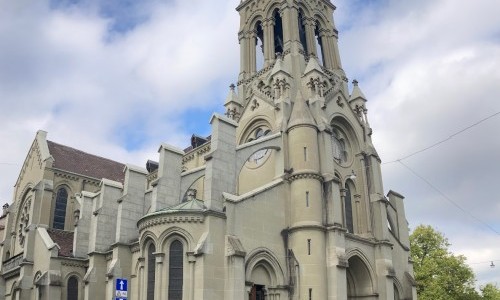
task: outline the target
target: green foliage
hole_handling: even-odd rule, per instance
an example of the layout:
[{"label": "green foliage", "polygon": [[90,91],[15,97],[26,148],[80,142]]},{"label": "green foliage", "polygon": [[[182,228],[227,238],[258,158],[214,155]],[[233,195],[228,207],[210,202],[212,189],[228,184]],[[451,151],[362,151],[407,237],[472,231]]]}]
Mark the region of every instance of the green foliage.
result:
[{"label": "green foliage", "polygon": [[458,255],[454,255],[447,249],[450,245],[448,241],[440,232],[436,231],[430,226],[419,225],[413,232],[410,237],[411,251],[412,260],[414,261],[414,272],[417,283],[417,292],[419,300],[470,300],[482,299],[474,288],[475,276],[471,268],[466,265],[464,256]]},{"label": "green foliage", "polygon": [[487,300],[500,300],[500,290],[496,285],[489,283],[484,286],[481,287],[482,297],[483,295],[482,299]]}]

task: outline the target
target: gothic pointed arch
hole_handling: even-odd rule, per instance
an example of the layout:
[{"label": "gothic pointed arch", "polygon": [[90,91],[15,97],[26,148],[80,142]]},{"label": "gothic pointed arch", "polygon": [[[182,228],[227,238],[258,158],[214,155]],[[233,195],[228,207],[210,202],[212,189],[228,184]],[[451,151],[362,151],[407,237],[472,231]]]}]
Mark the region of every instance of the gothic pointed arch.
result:
[{"label": "gothic pointed arch", "polygon": [[348,267],[346,271],[347,287],[347,293],[348,299],[363,299],[375,295],[375,288],[374,274],[373,269],[368,260],[362,252],[358,249],[352,249],[347,253],[348,261]]},{"label": "gothic pointed arch", "polygon": [[162,232],[162,233],[158,239],[159,243],[158,244],[161,248],[164,253],[167,249],[170,242],[171,243],[173,239],[177,239],[181,240],[184,244],[184,251],[189,252],[187,251],[192,251],[195,245],[194,239],[190,233],[186,230],[182,228],[176,226],[172,226]]},{"label": "gothic pointed arch", "polygon": [[145,248],[146,250],[146,300],[154,300],[155,296],[156,269],[156,259],[155,255],[156,251],[156,247],[154,243],[150,241]]},{"label": "gothic pointed arch", "polygon": [[258,248],[249,253],[247,261],[245,265],[245,280],[263,286],[273,286],[284,285],[284,272],[278,260],[271,250],[264,248]]},{"label": "gothic pointed arch", "polygon": [[345,198],[344,203],[345,221],[345,225],[349,233],[355,233],[355,221],[357,217],[355,209],[356,208],[354,201],[354,196],[356,193],[354,182],[352,180],[348,179],[345,184]]},{"label": "gothic pointed arch", "polygon": [[81,298],[82,292],[82,279],[80,275],[76,273],[72,272],[66,276],[66,279],[64,280],[65,284],[65,288],[66,298],[64,299],[71,300],[78,300]]},{"label": "gothic pointed arch", "polygon": [[55,190],[54,197],[54,201],[52,223],[52,228],[61,230],[65,230],[66,220],[66,215],[67,213],[69,196],[71,193],[69,186],[65,185],[59,185]]},{"label": "gothic pointed arch", "polygon": [[399,300],[403,299],[403,287],[400,281],[395,277],[393,278],[394,284],[393,282],[394,296],[394,300]]},{"label": "gothic pointed arch", "polygon": [[182,300],[183,289],[184,261],[184,246],[182,242],[178,239],[174,239],[170,244],[169,248],[168,283],[168,299],[175,300]]}]

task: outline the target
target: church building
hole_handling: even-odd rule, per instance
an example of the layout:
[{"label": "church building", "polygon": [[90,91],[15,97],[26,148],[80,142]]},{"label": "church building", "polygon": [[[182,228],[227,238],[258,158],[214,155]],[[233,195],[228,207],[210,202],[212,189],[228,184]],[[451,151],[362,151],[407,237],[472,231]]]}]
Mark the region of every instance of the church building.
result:
[{"label": "church building", "polygon": [[0,300],[102,300],[106,299],[151,300],[417,300],[409,249],[409,233],[402,196],[395,191],[384,192],[379,156],[372,142],[372,130],[368,120],[367,99],[355,80],[350,90],[341,62],[338,45],[338,35],[333,18],[335,7],[329,0],[243,0],[236,9],[240,15],[240,71],[237,85],[231,85],[225,104],[226,115],[215,114],[210,118],[211,133],[209,137],[192,136],[190,148],[181,149],[165,144],[159,145],[159,155],[140,167],[96,156],[47,139],[47,132],[37,132],[15,184],[12,205],[4,207],[0,222]]}]

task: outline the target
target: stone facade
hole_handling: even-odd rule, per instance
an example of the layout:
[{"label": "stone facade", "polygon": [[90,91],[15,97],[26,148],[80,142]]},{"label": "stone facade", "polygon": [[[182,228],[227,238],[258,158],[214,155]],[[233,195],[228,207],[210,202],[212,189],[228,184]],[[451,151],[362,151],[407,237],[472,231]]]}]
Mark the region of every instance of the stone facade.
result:
[{"label": "stone facade", "polygon": [[333,16],[335,7],[327,0],[245,0],[236,8],[241,17],[239,39],[241,50],[241,69],[237,86],[232,85],[225,103],[226,115],[213,115],[210,121],[213,134],[208,138],[193,136],[191,147],[183,151],[162,143],[157,161],[148,161],[146,168],[118,163],[49,141],[43,131],[38,132],[16,183],[13,202],[0,219],[0,276],[0,298],[9,300],[48,299],[115,299],[117,278],[128,279],[127,300],[221,299],[230,300],[279,300],[416,299],[415,283],[409,253],[409,235],[402,196],[395,192],[384,193],[379,158],[371,140],[372,131],[367,118],[366,98],[355,81],[351,92],[341,65]]}]

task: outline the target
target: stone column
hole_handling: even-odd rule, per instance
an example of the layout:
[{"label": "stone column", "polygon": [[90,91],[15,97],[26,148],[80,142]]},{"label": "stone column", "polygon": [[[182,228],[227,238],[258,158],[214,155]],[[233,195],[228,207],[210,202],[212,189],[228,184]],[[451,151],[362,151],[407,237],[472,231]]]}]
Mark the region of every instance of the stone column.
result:
[{"label": "stone column", "polygon": [[298,18],[298,7],[289,5],[282,10],[282,19],[283,23],[282,26],[283,30],[284,46],[284,51],[288,50],[291,46],[290,43],[294,41],[300,43],[299,29]]},{"label": "stone column", "polygon": [[195,300],[194,295],[195,297],[195,269],[196,257],[195,257],[193,252],[188,252],[187,254],[189,266],[189,276],[190,280],[189,285],[189,300]]},{"label": "stone column", "polygon": [[155,256],[155,263],[156,261],[155,270],[155,298],[159,300],[164,299],[165,297],[162,292],[166,290],[167,289],[161,288],[167,283],[164,283],[163,276],[163,263],[165,254],[161,252],[156,252],[152,254]]},{"label": "stone column", "polygon": [[331,69],[333,68],[332,53],[330,45],[328,40],[328,36],[326,32],[324,31],[320,31],[319,34],[323,55],[323,64],[327,69]]},{"label": "stone column", "polygon": [[264,49],[265,67],[269,66],[270,65],[274,62],[275,58],[274,43],[274,31],[275,21],[272,19],[268,19],[263,22],[264,35]]},{"label": "stone column", "polygon": [[257,37],[256,32],[252,30],[247,33],[248,47],[248,71],[251,77],[256,71],[256,45],[257,45],[256,41]]},{"label": "stone column", "polygon": [[311,55],[312,54],[318,57],[318,55],[316,47],[316,38],[314,30],[315,30],[315,24],[314,20],[304,20],[303,22],[305,27],[306,39],[307,47],[308,51],[307,55]]},{"label": "stone column", "polygon": [[248,65],[248,40],[244,32],[240,31],[238,34],[238,36],[240,47],[240,69],[239,80],[242,80],[245,76],[245,74],[249,72]]}]

